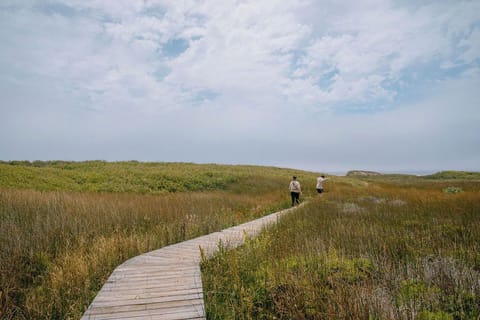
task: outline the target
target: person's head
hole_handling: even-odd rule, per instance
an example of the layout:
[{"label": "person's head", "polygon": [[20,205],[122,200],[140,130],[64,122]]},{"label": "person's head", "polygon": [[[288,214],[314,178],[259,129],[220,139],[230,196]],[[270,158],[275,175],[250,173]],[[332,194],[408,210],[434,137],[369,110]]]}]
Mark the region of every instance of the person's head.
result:
[{"label": "person's head", "polygon": [[296,180],[298,178],[295,176],[293,176],[293,180]]},{"label": "person's head", "polygon": [[325,178],[325,175],[321,175],[322,178]]}]

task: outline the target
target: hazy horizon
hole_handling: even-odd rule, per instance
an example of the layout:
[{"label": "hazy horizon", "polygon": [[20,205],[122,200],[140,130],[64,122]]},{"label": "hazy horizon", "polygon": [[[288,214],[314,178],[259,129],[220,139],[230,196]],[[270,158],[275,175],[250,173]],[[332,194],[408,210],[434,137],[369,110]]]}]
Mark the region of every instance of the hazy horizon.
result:
[{"label": "hazy horizon", "polygon": [[10,162],[19,161],[27,161],[31,163],[38,161],[55,161],[78,162],[99,161],[103,161],[109,163],[121,162],[160,163],[183,163],[187,164],[190,163],[202,165],[207,165],[211,164],[216,165],[234,165],[245,166],[270,166],[280,168],[297,170],[301,170],[320,173],[341,176],[345,176],[350,171],[371,171],[383,174],[402,174],[422,176],[437,173],[443,171],[457,171],[480,172],[475,170],[458,170],[450,168],[444,169],[409,170],[397,169],[399,170],[379,170],[359,168],[353,168],[342,170],[318,170],[314,168],[311,169],[307,168],[287,167],[271,165],[240,163],[220,163],[210,162],[206,163],[188,162],[174,162],[152,161],[141,161],[132,159],[128,160],[109,161],[100,159],[80,160],[82,161],[74,160],[51,159],[47,160],[29,159],[14,159],[6,160],[0,159],[0,161]]}]

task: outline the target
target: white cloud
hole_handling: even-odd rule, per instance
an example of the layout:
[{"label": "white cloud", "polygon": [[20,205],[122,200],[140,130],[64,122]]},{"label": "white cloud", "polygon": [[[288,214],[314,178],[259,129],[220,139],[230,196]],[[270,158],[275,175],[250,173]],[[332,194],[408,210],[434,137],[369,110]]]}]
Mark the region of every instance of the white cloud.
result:
[{"label": "white cloud", "polygon": [[[293,75],[297,77],[306,78],[311,85],[321,82],[320,89],[326,94],[317,96],[324,98],[319,103],[332,103],[344,101],[352,103],[378,99],[391,100],[397,94],[399,80],[415,68],[424,68],[432,64],[437,65],[443,61],[453,61],[461,59],[465,65],[478,59],[480,54],[475,41],[476,33],[472,32],[470,36],[460,34],[480,20],[469,12],[479,9],[478,4],[463,2],[460,8],[435,3],[415,8],[398,8],[384,1],[361,2],[356,5],[345,1],[338,4],[330,4],[334,13],[329,15],[324,14],[320,16],[312,44],[306,49],[306,54],[301,60]],[[461,36],[463,47],[454,48],[452,42]],[[460,30],[451,34],[445,31],[456,28]],[[323,11],[320,6],[314,13]],[[458,20],[462,20],[461,26],[457,25]],[[460,54],[459,49],[466,51]],[[464,56],[471,56],[465,60]]]},{"label": "white cloud", "polygon": [[[282,81],[288,71],[290,62],[287,53],[295,49],[308,32],[308,28],[297,24],[293,15],[288,12],[288,6],[277,5],[273,7],[271,2],[261,4],[246,1],[236,7],[214,8],[205,17],[205,22],[202,26],[204,31],[202,38],[191,42],[190,47],[183,55],[173,60],[169,64],[172,72],[166,79],[166,83],[194,88],[198,86],[220,92],[236,101],[245,97],[258,97],[261,105],[262,96],[269,95],[281,95]],[[245,102],[251,103],[251,99],[247,98]]]},{"label": "white cloud", "polygon": [[[479,156],[468,148],[479,141],[472,137],[478,132],[471,119],[477,119],[476,96],[457,87],[450,90],[444,83],[453,85],[459,81],[468,88],[480,78],[480,3],[473,1],[412,2],[307,0],[289,1],[134,1],[66,0],[37,3],[28,1],[4,1],[0,6],[0,61],[1,127],[0,158],[62,158],[62,149],[73,158],[87,158],[229,162],[251,162],[316,166],[313,160],[331,158],[330,167],[372,163],[400,167],[410,159],[403,154],[413,147],[426,168],[442,151],[440,141],[447,141],[461,158],[478,160]],[[435,97],[443,92],[451,92],[462,104],[445,96]],[[33,142],[37,145],[53,145],[45,148],[28,148]],[[466,130],[449,133],[457,124]],[[441,91],[425,90],[430,87]]]},{"label": "white cloud", "polygon": [[[413,68],[431,63],[443,66],[474,63],[478,58],[478,27],[473,27],[479,18],[470,13],[479,7],[473,2],[464,2],[459,6],[433,3],[413,8],[396,7],[386,1],[369,1],[360,3],[342,2],[271,1],[259,3],[255,1],[234,2],[188,1],[181,2],[159,1],[120,1],[116,2],[71,0],[64,3],[74,9],[75,15],[47,14],[41,10],[19,11],[3,23],[17,28],[17,33],[6,36],[14,42],[13,50],[21,51],[26,62],[21,69],[69,82],[79,96],[89,97],[104,106],[114,98],[116,104],[137,105],[139,95],[163,108],[159,98],[171,106],[174,101],[188,105],[201,90],[207,90],[236,101],[245,97],[262,97],[257,100],[249,98],[245,102],[263,106],[264,95],[287,98],[289,102],[309,108],[335,108],[336,102],[356,104],[374,100],[389,102],[394,99],[398,90],[397,83]],[[185,38],[189,46],[185,52],[177,57],[162,56],[162,47],[171,40]],[[12,52],[9,58],[15,62],[17,56]],[[307,17],[318,13],[315,20]],[[451,47],[454,41],[458,42],[458,47]],[[162,77],[155,77],[161,69]]]}]

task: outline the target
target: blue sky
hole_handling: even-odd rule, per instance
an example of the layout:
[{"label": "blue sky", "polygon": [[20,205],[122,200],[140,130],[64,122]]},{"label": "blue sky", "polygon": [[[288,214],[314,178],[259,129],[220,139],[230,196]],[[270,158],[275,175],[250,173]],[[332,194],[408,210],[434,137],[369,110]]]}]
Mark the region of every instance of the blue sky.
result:
[{"label": "blue sky", "polygon": [[480,1],[429,1],[345,0],[195,1],[75,0],[53,1],[2,0],[0,8],[0,160],[127,160],[270,165],[326,172],[360,169],[386,171],[480,170]]}]

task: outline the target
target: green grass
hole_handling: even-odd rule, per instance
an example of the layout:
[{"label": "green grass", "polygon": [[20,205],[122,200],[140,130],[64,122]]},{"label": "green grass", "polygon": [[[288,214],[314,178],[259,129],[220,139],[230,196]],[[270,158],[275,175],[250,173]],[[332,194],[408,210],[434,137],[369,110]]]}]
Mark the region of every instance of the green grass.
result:
[{"label": "green grass", "polygon": [[223,229],[289,206],[288,182],[295,173],[308,189],[314,191],[315,175],[307,172],[269,167],[208,165],[172,163],[108,162],[97,161],[81,162],[0,162],[0,319],[79,319],[114,268],[129,258],[167,245]]},{"label": "green grass", "polygon": [[[221,190],[243,192],[262,192],[280,183],[285,184],[284,180],[294,174],[298,175],[299,179],[313,175],[304,171],[269,167],[241,166],[208,164],[204,165],[189,163],[153,163],[132,161],[124,162],[89,161],[81,162],[50,161],[46,162],[38,161],[31,162],[23,161],[13,161],[11,162],[0,162],[0,188],[29,189],[44,191],[112,192],[130,192],[147,194],[158,194],[170,192],[199,191],[217,191]],[[261,177],[261,181],[253,181],[257,176]]]},{"label": "green grass", "polygon": [[95,192],[120,192],[155,193],[190,191],[220,190],[239,181],[245,171],[244,168],[240,169],[241,173],[225,166],[217,166],[213,165],[203,166],[191,164],[123,162],[115,163],[109,163],[101,161],[91,161],[87,162],[35,162],[31,164],[0,164],[0,186],[8,188],[44,190]]},{"label": "green grass", "polygon": [[427,179],[440,179],[444,180],[448,179],[463,180],[480,180],[480,172],[457,171],[456,171],[443,171],[430,175],[424,177]]},{"label": "green grass", "polygon": [[279,224],[258,238],[250,241],[242,248],[230,251],[223,250],[214,258],[202,264],[207,319],[478,319],[480,312],[480,231],[478,224],[480,216],[480,181],[458,180],[463,192],[447,193],[443,191],[452,181],[408,177],[387,176],[362,178],[341,177],[331,180],[326,187],[327,192],[292,214],[281,219]]}]

